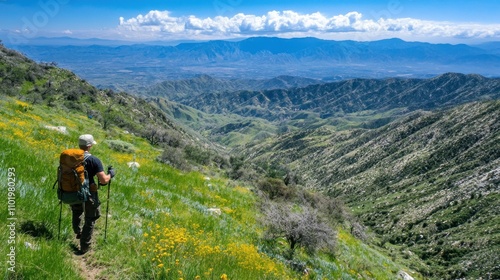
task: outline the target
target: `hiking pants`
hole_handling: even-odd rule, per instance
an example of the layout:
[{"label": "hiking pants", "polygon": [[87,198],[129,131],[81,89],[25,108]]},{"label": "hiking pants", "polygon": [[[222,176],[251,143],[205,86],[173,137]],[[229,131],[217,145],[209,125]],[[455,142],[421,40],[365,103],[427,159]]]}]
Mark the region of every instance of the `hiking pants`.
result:
[{"label": "hiking pants", "polygon": [[[80,250],[87,250],[91,243],[91,239],[94,228],[95,222],[100,216],[100,203],[97,192],[91,192],[91,198],[85,204],[85,210],[82,204],[71,205],[72,213],[72,224],[73,230],[76,235],[81,233],[80,242]],[[79,226],[81,225],[82,213],[84,217],[83,229]]]}]

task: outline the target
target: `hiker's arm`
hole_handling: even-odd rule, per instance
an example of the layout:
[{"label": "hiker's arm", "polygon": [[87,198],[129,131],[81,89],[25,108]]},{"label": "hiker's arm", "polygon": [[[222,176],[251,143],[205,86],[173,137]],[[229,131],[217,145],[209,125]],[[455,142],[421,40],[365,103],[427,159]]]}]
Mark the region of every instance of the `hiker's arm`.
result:
[{"label": "hiker's arm", "polygon": [[96,174],[98,178],[100,184],[103,185],[107,184],[110,180],[111,179],[111,175],[107,174],[106,175],[104,171],[101,171]]}]

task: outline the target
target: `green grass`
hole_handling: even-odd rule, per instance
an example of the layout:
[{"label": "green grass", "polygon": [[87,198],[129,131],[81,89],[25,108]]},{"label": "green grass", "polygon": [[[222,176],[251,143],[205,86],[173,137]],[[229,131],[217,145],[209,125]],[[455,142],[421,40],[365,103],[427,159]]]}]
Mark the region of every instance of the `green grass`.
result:
[{"label": "green grass", "polygon": [[[94,121],[83,115],[37,105],[31,105],[5,97],[0,100],[0,146],[0,180],[6,183],[15,175],[15,210],[12,215],[5,208],[0,213],[0,220],[16,217],[15,244],[15,272],[9,272],[9,263],[2,261],[4,279],[222,279],[289,279],[391,279],[401,267],[343,232],[339,239],[339,250],[335,256],[320,254],[312,258],[301,251],[297,258],[312,270],[308,278],[292,270],[279,255],[262,253],[261,233],[265,230],[258,223],[257,198],[248,187],[229,182],[209,169],[212,179],[199,172],[183,173],[155,160],[161,151],[149,145],[147,141],[115,128],[105,131]],[[63,149],[75,147],[78,134],[92,133],[98,142],[90,152],[102,160],[104,165],[112,164],[118,173],[111,183],[109,201],[106,187],[101,188],[100,194],[102,216],[97,222],[91,251],[83,257],[74,255],[74,248],[77,244],[71,229],[71,213],[68,206],[63,205],[60,239],[58,239],[59,206],[56,193],[52,188],[55,178],[59,154]],[[10,231],[7,227],[0,227],[0,240],[3,255],[6,261]],[[107,145],[105,141],[133,146],[133,152]],[[46,125],[67,127],[68,134],[46,129]],[[138,170],[129,169],[126,163],[133,160],[142,164]],[[10,190],[1,187],[0,196],[7,200]],[[109,203],[108,225],[104,241],[105,215]],[[220,215],[210,213],[209,208],[220,208]]]}]

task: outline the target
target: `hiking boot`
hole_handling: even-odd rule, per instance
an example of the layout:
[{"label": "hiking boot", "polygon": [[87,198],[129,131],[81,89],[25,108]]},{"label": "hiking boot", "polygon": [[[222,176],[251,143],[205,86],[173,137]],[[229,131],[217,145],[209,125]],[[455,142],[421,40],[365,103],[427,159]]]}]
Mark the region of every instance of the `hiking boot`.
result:
[{"label": "hiking boot", "polygon": [[86,254],[89,250],[89,247],[83,247],[78,251],[78,255],[82,255]]}]

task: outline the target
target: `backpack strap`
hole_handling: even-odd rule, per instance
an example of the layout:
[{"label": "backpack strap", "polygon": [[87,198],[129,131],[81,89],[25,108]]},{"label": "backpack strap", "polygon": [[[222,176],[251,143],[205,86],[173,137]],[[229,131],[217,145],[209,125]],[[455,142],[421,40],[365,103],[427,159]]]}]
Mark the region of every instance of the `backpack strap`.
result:
[{"label": "backpack strap", "polygon": [[84,154],[84,158],[83,163],[84,161],[84,165],[85,167],[86,161],[91,155],[89,152],[85,152]]},{"label": "backpack strap", "polygon": [[91,155],[90,153],[86,151],[84,154],[84,159],[83,163],[84,169],[84,183],[82,187],[84,188],[83,192],[87,192],[89,199],[91,199],[90,194],[90,180],[88,174],[88,172],[86,168],[87,160]]}]

